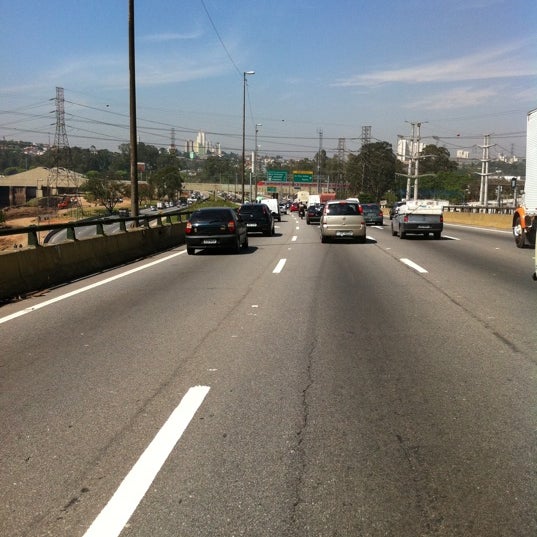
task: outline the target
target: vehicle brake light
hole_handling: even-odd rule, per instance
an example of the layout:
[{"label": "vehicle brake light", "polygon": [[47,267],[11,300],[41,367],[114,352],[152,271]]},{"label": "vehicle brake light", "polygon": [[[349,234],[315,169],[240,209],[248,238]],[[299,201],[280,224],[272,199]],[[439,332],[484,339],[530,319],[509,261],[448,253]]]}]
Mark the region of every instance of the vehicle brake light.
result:
[{"label": "vehicle brake light", "polygon": [[358,205],[358,214],[362,215],[363,213],[363,207],[360,205]]},{"label": "vehicle brake light", "polygon": [[408,221],[408,215],[405,215],[403,219],[403,220],[406,224]]},{"label": "vehicle brake light", "polygon": [[191,222],[187,222],[186,226],[185,231],[186,234],[190,234],[192,231],[192,229],[193,227]]},{"label": "vehicle brake light", "polygon": [[440,222],[443,223],[443,215],[441,215],[440,218]]},{"label": "vehicle brake light", "polygon": [[232,219],[230,222],[229,220],[227,227],[229,232],[234,233],[235,231],[235,223]]}]

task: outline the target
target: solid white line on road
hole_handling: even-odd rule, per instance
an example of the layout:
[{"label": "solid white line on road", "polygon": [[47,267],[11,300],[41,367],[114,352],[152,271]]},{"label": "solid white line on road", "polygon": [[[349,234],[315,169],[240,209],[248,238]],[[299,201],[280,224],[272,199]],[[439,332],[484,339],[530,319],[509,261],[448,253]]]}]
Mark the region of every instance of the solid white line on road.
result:
[{"label": "solid white line on road", "polygon": [[459,238],[447,235],[444,234],[443,237],[444,238],[452,240],[462,240]]},{"label": "solid white line on road", "polygon": [[120,534],[178,441],[187,427],[209,391],[211,387],[203,386],[196,386],[190,388],[174,411],[124,479],[108,503],[94,521],[84,535],[84,537],[116,537]]},{"label": "solid white line on road", "polygon": [[84,292],[137,272],[151,267],[180,255],[185,254],[185,250],[175,253],[135,268],[81,288],[59,296],[55,298],[51,299],[9,315],[0,318],[0,324],[14,319],[42,308]]},{"label": "solid white line on road", "polygon": [[296,226],[296,230],[299,230],[301,228],[298,226]]},{"label": "solid white line on road", "polygon": [[406,258],[401,258],[400,261],[420,273],[428,273],[428,271],[410,260]]},{"label": "solid white line on road", "polygon": [[282,270],[286,262],[286,259],[284,258],[282,259],[280,259],[280,260],[276,266],[273,271],[273,273],[280,273]]},{"label": "solid white line on road", "polygon": [[292,237],[291,241],[293,242],[297,240],[297,236],[296,235]]}]

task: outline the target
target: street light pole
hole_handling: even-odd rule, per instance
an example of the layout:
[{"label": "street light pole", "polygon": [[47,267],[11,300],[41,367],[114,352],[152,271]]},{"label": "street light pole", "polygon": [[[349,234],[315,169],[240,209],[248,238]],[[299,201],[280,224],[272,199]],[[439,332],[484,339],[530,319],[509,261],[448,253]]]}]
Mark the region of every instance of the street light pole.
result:
[{"label": "street light pole", "polygon": [[257,197],[257,180],[258,158],[258,127],[262,126],[262,124],[256,124],[255,127],[255,138],[254,153],[253,172],[255,185],[255,189],[256,199]]},{"label": "street light pole", "polygon": [[242,195],[242,204],[245,200],[245,114],[246,92],[246,79],[247,75],[254,75],[256,71],[244,71],[243,74],[243,102],[242,125],[242,160],[241,173]]}]

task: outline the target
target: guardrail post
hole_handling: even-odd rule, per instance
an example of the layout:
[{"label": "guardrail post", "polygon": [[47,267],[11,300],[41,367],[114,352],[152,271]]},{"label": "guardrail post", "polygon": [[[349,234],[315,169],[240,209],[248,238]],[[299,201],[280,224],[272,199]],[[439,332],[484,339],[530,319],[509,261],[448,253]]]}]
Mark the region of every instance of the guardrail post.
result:
[{"label": "guardrail post", "polygon": [[33,225],[29,227],[34,228],[36,229],[29,229],[28,232],[28,247],[38,247],[40,246],[39,241],[37,226]]},{"label": "guardrail post", "polygon": [[96,225],[96,235],[104,236],[104,230],[103,223],[101,222],[97,222]]},{"label": "guardrail post", "polygon": [[66,239],[76,241],[77,239],[75,233],[75,229],[72,225],[66,227]]},{"label": "guardrail post", "polygon": [[171,224],[172,223],[171,218],[171,216],[170,215],[166,215],[165,219],[165,223],[167,224]]},{"label": "guardrail post", "polygon": [[162,218],[160,214],[158,215],[157,216],[157,227],[162,227]]},{"label": "guardrail post", "polygon": [[126,222],[127,221],[123,220],[119,222],[119,227],[121,232],[126,232]]}]

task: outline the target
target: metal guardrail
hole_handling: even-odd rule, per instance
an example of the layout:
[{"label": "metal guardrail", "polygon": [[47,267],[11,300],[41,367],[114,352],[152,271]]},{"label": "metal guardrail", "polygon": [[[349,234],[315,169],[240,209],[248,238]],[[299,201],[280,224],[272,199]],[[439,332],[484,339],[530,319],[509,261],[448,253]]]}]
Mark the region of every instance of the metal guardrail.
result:
[{"label": "metal guardrail", "polygon": [[40,247],[40,236],[41,232],[49,232],[42,243],[47,243],[52,235],[50,232],[57,232],[65,229],[67,234],[66,240],[77,241],[75,229],[95,226],[95,235],[106,235],[105,229],[105,225],[114,224],[119,224],[119,232],[127,232],[128,228],[158,227],[172,224],[172,217],[178,217],[178,222],[186,221],[190,215],[192,211],[184,211],[178,210],[164,213],[150,214],[145,214],[134,217],[132,216],[109,216],[92,218],[64,223],[39,225],[33,225],[26,227],[22,227],[0,228],[0,236],[5,236],[27,234],[29,247]]},{"label": "metal guardrail", "polygon": [[451,212],[457,212],[479,214],[477,213],[486,214],[513,214],[515,209],[516,208],[510,207],[485,206],[471,205],[449,205],[444,207],[444,211]]}]

